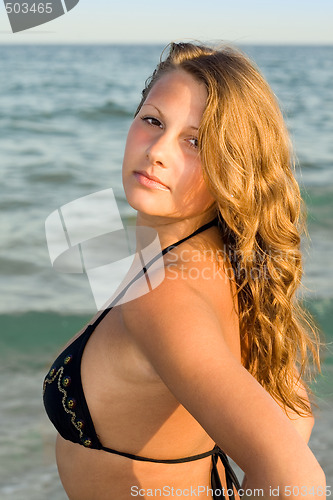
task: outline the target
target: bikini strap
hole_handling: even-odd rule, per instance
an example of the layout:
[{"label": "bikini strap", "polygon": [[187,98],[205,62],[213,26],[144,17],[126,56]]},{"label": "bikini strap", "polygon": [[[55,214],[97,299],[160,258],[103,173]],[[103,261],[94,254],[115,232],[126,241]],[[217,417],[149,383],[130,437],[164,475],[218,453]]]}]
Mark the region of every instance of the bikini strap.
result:
[{"label": "bikini strap", "polygon": [[129,453],[123,452],[102,446],[102,450],[110,453],[119,455],[128,458],[132,460],[150,462],[168,464],[173,464],[189,462],[198,460],[209,456],[213,456],[216,452],[216,447],[206,452],[199,454],[177,459],[155,459]]},{"label": "bikini strap", "polygon": [[[231,466],[227,456],[222,450],[219,446],[215,445],[215,452],[212,456],[211,484],[213,492],[217,491],[220,492],[215,494],[219,497],[226,498],[223,492],[226,489],[223,489],[218,471],[217,466],[218,459],[220,459],[224,467],[227,487],[227,495],[229,500],[235,500],[234,491],[234,486],[237,492],[242,488],[235,473]],[[212,498],[217,498],[214,494]]]},{"label": "bikini strap", "polygon": [[175,247],[176,247],[187,240],[214,226],[218,224],[218,217],[214,218],[214,219],[200,227],[188,236],[176,242],[162,250],[162,255],[164,255]]},{"label": "bikini strap", "polygon": [[237,477],[231,466],[227,456],[217,444],[212,450],[199,454],[177,459],[155,459],[129,453],[123,452],[102,446],[102,450],[110,453],[119,455],[128,458],[132,460],[148,462],[168,464],[175,464],[195,461],[210,456],[212,457],[211,482],[211,487],[213,491],[213,498],[219,497],[226,499],[224,494],[225,488],[223,488],[217,467],[218,459],[220,459],[224,467],[227,487],[228,500],[235,500],[234,491],[234,487],[238,492],[241,487]]},{"label": "bikini strap", "polygon": [[111,303],[98,317],[91,325],[91,327],[95,328],[115,305],[119,299],[123,297],[132,284],[141,276],[146,273],[149,268],[156,260],[170,251],[182,243],[189,239],[218,224],[218,217],[215,217],[214,219],[207,223],[201,226],[196,230],[189,235],[163,249],[161,253],[159,253],[150,260],[126,286]]}]

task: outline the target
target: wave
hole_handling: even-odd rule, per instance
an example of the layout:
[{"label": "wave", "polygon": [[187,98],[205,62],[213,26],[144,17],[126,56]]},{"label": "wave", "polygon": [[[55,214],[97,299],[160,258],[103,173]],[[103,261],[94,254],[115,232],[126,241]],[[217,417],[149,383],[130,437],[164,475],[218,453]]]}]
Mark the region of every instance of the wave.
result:
[{"label": "wave", "polygon": [[90,318],[86,315],[63,315],[51,312],[35,312],[33,311],[20,314],[0,314],[1,329],[2,331],[0,338],[0,350],[1,370],[15,369],[18,365],[38,369],[42,369],[59,349],[63,345],[77,332],[87,323]]},{"label": "wave", "polygon": [[120,117],[128,118],[133,117],[134,110],[129,110],[123,106],[119,104],[114,101],[109,100],[100,106],[93,107],[79,110],[77,114],[81,117],[87,119],[94,120],[98,120],[113,117],[119,118]]},{"label": "wave", "polygon": [[75,109],[67,107],[44,111],[37,111],[21,110],[16,114],[11,111],[11,114],[3,112],[0,122],[0,126],[5,136],[19,131],[35,133],[39,135],[71,136],[73,137],[77,134],[76,130],[82,120],[95,122],[113,119],[133,119],[134,109],[129,109],[113,101],[108,101],[101,105]]},{"label": "wave", "polygon": [[[59,345],[84,326],[91,317],[86,314],[63,314],[51,311],[28,311],[23,313],[0,313],[0,319],[2,333],[0,337],[0,353],[3,352],[3,347],[14,349],[24,350],[28,348],[28,343],[32,343],[28,350],[32,351],[35,349],[43,349],[43,344],[48,346],[52,345],[54,346]],[[321,330],[324,334],[327,342],[333,342],[333,296],[319,299],[307,299],[304,303],[304,305],[314,317]],[[326,361],[333,365],[333,352],[330,352],[326,358]]]}]

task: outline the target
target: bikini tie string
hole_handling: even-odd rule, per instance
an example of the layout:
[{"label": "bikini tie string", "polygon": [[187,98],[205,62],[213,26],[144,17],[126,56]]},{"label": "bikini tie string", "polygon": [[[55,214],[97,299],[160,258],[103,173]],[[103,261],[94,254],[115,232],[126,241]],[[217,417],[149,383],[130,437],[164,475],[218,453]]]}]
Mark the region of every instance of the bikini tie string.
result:
[{"label": "bikini tie string", "polygon": [[[235,500],[234,491],[234,486],[238,492],[241,487],[235,473],[234,472],[225,453],[216,445],[214,448],[214,453],[212,456],[211,486],[213,493],[213,498],[222,498],[231,500]],[[228,494],[226,498],[221,482],[217,468],[218,459],[220,459],[224,467],[226,479]],[[215,490],[220,490],[219,492],[215,494]]]}]

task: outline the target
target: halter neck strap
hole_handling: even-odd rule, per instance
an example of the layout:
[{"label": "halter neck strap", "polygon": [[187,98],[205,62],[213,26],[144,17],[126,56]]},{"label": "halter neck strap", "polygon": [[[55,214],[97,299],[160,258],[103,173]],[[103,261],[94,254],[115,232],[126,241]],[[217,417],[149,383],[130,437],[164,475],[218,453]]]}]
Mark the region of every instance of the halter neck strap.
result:
[{"label": "halter neck strap", "polygon": [[214,219],[207,223],[201,226],[189,235],[163,249],[163,250],[152,258],[137,274],[112,301],[109,306],[104,309],[103,311],[90,326],[94,328],[98,325],[107,314],[118,301],[118,300],[122,298],[130,287],[142,274],[147,272],[147,271],[156,260],[171,250],[189,239],[218,224],[218,217],[215,217]]},{"label": "halter neck strap", "polygon": [[164,255],[175,247],[176,247],[187,240],[214,226],[218,224],[218,219],[217,217],[215,218],[209,222],[201,226],[196,230],[189,235],[174,243],[162,250],[162,255]]}]

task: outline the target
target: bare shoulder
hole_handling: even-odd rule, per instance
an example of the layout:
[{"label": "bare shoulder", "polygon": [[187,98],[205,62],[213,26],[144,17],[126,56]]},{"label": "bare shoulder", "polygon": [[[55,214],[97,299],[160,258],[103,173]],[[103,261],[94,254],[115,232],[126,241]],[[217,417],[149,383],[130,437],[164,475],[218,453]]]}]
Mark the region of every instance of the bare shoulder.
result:
[{"label": "bare shoulder", "polygon": [[217,323],[216,314],[212,305],[207,297],[207,292],[201,291],[188,280],[180,278],[176,270],[166,268],[164,278],[162,283],[148,293],[137,298],[122,305],[122,314],[125,324],[129,330],[135,337],[148,336],[154,336],[154,332],[158,332],[160,336],[167,336],[171,339],[176,332],[194,321],[201,323],[208,321]]},{"label": "bare shoulder", "polygon": [[178,349],[185,348],[193,343],[193,337],[202,335],[207,341],[207,328],[211,336],[224,337],[231,350],[236,356],[240,355],[238,316],[237,302],[232,284],[226,273],[222,259],[217,258],[211,248],[206,251],[191,244],[186,244],[179,248],[175,249],[165,258],[164,278],[161,284],[148,293],[122,305],[122,315],[125,326],[135,340],[152,345],[165,342],[174,344]]},{"label": "bare shoulder", "polygon": [[166,256],[165,265],[167,272],[166,276],[167,280],[180,280],[188,284],[190,288],[200,295],[206,300],[215,302],[211,300],[218,293],[218,299],[223,299],[221,306],[225,304],[229,307],[229,302],[232,298],[233,304],[237,311],[237,305],[232,269],[226,254],[222,249],[224,246],[218,235],[212,236],[207,244],[206,240],[202,241],[198,240],[186,242],[181,248],[177,248],[173,250]]}]

